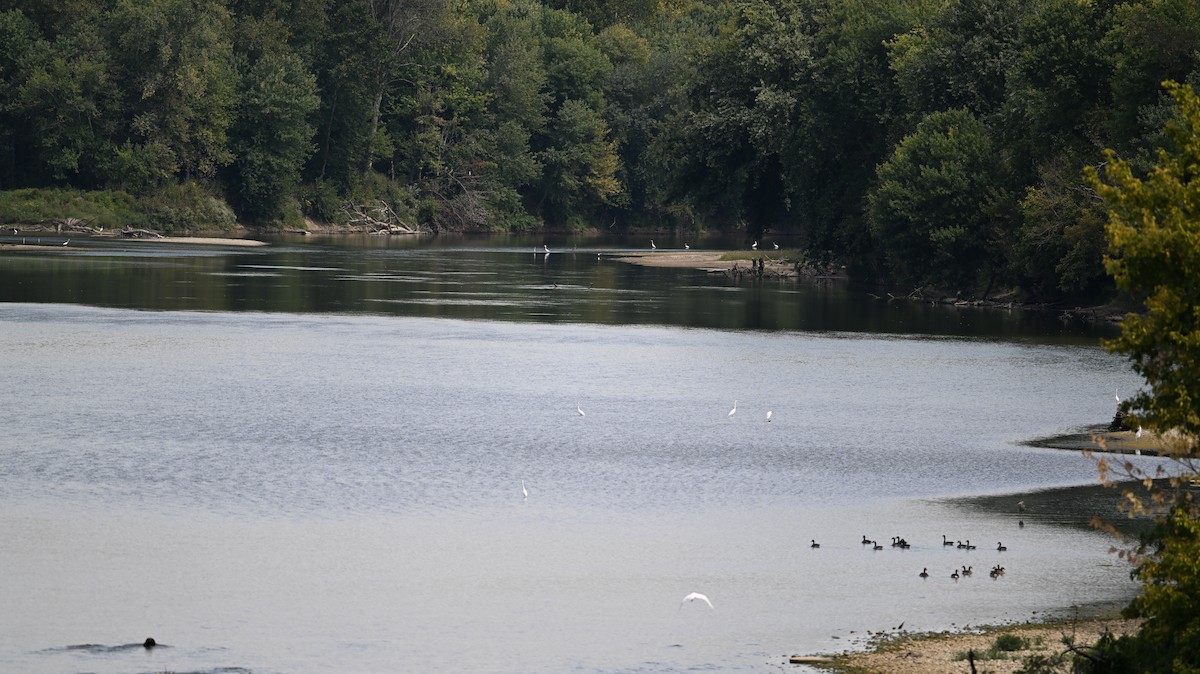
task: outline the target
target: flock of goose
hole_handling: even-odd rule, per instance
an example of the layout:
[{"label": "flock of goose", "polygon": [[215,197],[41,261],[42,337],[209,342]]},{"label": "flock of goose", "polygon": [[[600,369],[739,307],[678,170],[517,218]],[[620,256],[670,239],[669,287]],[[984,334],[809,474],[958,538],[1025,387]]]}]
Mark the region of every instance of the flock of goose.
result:
[{"label": "flock of goose", "polygon": [[[976,545],[970,543],[969,539],[962,541],[949,539],[943,534],[942,546],[952,546],[957,549],[972,550],[978,549]],[[956,581],[963,577],[970,577],[973,573],[973,566],[962,565],[961,569],[955,568],[950,575],[950,578]],[[891,548],[907,549],[912,547],[902,536],[892,536]],[[872,550],[881,550],[885,547],[864,534],[861,541],[861,545],[870,545]],[[998,564],[990,570],[989,575],[994,579],[1005,574],[1005,567]],[[996,548],[997,552],[1004,552],[1009,548],[999,541]],[[923,579],[929,577],[928,568],[924,567],[918,576]],[[822,546],[814,539],[810,539],[810,548],[818,549]],[[1025,511],[1024,504],[1022,501],[1018,506],[1020,511]]]}]

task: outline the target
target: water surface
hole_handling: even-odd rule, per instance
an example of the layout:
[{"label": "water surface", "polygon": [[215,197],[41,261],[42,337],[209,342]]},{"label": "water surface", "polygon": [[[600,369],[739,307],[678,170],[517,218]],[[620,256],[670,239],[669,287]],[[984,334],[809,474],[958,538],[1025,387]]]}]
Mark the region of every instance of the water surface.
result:
[{"label": "water surface", "polygon": [[[1138,382],[1126,362],[1101,350],[1085,327],[875,302],[833,285],[735,285],[691,271],[643,270],[607,261],[607,292],[637,294],[641,301],[530,299],[551,289],[511,290],[550,268],[577,287],[598,276],[594,253],[560,263],[514,248],[381,250],[388,275],[428,276],[440,283],[459,274],[472,292],[513,296],[496,317],[458,314],[464,304],[410,303],[415,281],[342,281],[363,274],[351,252],[219,251],[152,260],[163,298],[190,274],[208,299],[196,306],[160,306],[131,270],[126,302],[109,298],[97,268],[137,266],[125,255],[63,256],[57,273],[26,256],[0,257],[0,276],[18,281],[0,306],[4,387],[0,387],[0,670],[87,673],[173,671],[675,672],[794,670],[783,656],[842,649],[872,630],[914,631],[1027,619],[1073,606],[1122,599],[1134,589],[1109,540],[1086,529],[1060,526],[1049,513],[994,513],[960,506],[953,498],[1093,483],[1095,467],[1078,454],[1018,444],[1112,415],[1112,389],[1132,390]],[[213,306],[268,278],[305,299],[226,312]],[[901,319],[922,329],[904,335],[867,329]],[[323,284],[343,289],[344,309],[328,308]],[[739,322],[735,329],[711,329],[729,316],[783,317]],[[693,590],[709,595],[716,609],[679,600]],[[943,534],[979,546],[971,552],[941,545]],[[500,273],[507,281],[479,292],[477,277]],[[246,277],[200,274],[198,268],[244,269]],[[675,313],[672,303],[689,291],[704,297]],[[976,573],[955,583],[950,570],[973,565]],[[412,306],[442,310],[454,318],[431,318]],[[994,563],[1009,571],[996,581],[985,573]],[[890,548],[892,536],[913,544],[909,551]],[[147,635],[164,646],[136,648]]]}]

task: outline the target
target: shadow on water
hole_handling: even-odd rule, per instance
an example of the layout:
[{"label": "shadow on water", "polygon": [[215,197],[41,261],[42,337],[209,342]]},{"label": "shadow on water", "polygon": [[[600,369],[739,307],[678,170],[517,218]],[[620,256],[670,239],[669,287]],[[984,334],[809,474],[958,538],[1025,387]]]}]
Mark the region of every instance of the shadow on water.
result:
[{"label": "shadow on water", "polygon": [[1122,535],[1135,538],[1151,529],[1155,521],[1148,515],[1130,516],[1119,508],[1124,490],[1132,490],[1139,498],[1148,499],[1149,493],[1139,482],[1122,482],[1109,487],[1100,484],[1049,489],[1013,494],[977,496],[952,499],[947,502],[966,508],[998,516],[1010,522],[1014,528],[1047,525],[1094,531],[1096,521],[1112,527]]},{"label": "shadow on water", "polygon": [[911,301],[885,301],[839,280],[794,279],[731,279],[722,274],[689,269],[638,267],[612,258],[643,250],[640,243],[606,239],[551,243],[552,255],[536,252],[543,242],[507,237],[468,239],[309,237],[304,240],[272,240],[270,245],[256,248],[137,242],[95,238],[73,241],[73,250],[0,252],[0,302],[57,303],[163,311],[240,311],[306,313],[357,313],[475,320],[622,325],[659,325],[727,329],[825,331],[940,335],[1091,343],[1110,328],[1076,318],[1065,320],[1051,312],[940,305]]}]

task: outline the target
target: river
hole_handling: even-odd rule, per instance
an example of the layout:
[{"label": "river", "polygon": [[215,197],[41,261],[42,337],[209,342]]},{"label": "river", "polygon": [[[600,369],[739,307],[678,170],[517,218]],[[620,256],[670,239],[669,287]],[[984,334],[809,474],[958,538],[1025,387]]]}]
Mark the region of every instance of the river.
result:
[{"label": "river", "polygon": [[[737,284],[718,274],[631,266],[611,259],[640,245],[560,240],[539,256],[533,241],[361,239],[281,239],[259,249],[74,239],[69,250],[0,252],[0,419],[6,431],[0,441],[0,670],[29,672],[564,672],[793,671],[785,655],[860,647],[869,630],[937,630],[1031,618],[1130,597],[1134,587],[1106,537],[1045,512],[991,512],[962,507],[955,498],[1094,483],[1095,466],[1077,453],[1023,446],[1020,441],[1109,419],[1115,390],[1131,392],[1140,382],[1124,360],[1100,349],[1097,328],[1038,313],[880,301],[841,282],[779,281]],[[714,605],[680,602],[690,592],[704,592]],[[976,544],[972,551],[942,545],[943,536]],[[966,564],[976,572],[955,582],[949,572]],[[995,563],[1008,568],[1001,579],[986,575]]]}]

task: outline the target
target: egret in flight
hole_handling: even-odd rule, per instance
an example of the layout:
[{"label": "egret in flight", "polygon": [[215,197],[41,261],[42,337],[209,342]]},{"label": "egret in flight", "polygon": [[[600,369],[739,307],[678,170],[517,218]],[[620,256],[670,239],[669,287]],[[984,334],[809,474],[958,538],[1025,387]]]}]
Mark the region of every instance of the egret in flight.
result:
[{"label": "egret in flight", "polygon": [[685,604],[689,602],[698,600],[708,604],[709,607],[715,609],[707,596],[703,594],[695,592],[692,592],[685,596],[680,605],[680,609]]},{"label": "egret in flight", "polygon": [[772,421],[773,411],[768,411],[766,415],[766,419],[767,423]]},{"label": "egret in flight", "polygon": [[733,407],[728,414],[729,418],[735,415],[737,410],[737,400],[735,400]]}]

